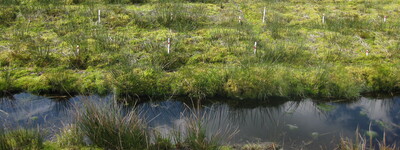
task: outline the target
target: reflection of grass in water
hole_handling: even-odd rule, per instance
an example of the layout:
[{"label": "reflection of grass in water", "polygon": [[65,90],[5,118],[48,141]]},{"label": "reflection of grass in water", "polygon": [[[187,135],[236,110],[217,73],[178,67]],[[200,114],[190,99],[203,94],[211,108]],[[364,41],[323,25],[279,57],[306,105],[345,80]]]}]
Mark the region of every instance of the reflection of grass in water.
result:
[{"label": "reflection of grass in water", "polygon": [[335,109],[337,107],[334,105],[330,105],[325,103],[323,104],[319,104],[317,105],[317,109],[324,111],[331,111]]},{"label": "reflection of grass in water", "polygon": [[[295,110],[299,107],[303,107],[299,101],[292,101],[284,104],[268,106],[261,106],[254,108],[253,107],[247,108],[249,107],[242,108],[235,105],[235,108],[229,107],[226,105],[221,105],[219,104],[214,107],[216,111],[211,112],[213,117],[213,122],[221,124],[231,124],[240,126],[242,128],[234,140],[239,142],[243,140],[241,137],[241,132],[246,138],[248,137],[249,142],[258,142],[255,138],[259,138],[271,140],[274,142],[278,142],[285,139],[285,133],[290,127],[297,128],[297,126],[292,124],[288,125],[285,120],[287,113],[285,113],[285,110],[292,111],[295,115]],[[267,133],[259,137],[253,137],[253,134],[259,135],[259,133]]]},{"label": "reflection of grass in water", "polygon": [[221,148],[221,144],[230,140],[236,133],[237,135],[238,130],[231,127],[229,123],[221,126],[221,124],[213,124],[213,122],[209,122],[214,119],[214,111],[212,108],[208,111],[200,112],[199,105],[197,109],[192,109],[188,107],[189,113],[186,117],[182,118],[185,120],[184,132],[184,137],[182,145],[185,147],[192,149],[217,149]]}]

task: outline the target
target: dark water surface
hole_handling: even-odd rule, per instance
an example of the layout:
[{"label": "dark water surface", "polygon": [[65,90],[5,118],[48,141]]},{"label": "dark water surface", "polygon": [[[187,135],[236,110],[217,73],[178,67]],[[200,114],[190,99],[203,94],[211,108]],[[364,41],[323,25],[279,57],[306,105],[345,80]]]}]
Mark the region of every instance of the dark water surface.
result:
[{"label": "dark water surface", "polygon": [[[235,143],[264,142],[271,141],[280,143],[286,149],[318,149],[322,148],[329,149],[333,149],[337,144],[341,137],[355,138],[357,127],[361,136],[367,136],[376,133],[374,141],[381,140],[385,132],[387,144],[395,144],[400,145],[400,97],[394,96],[389,98],[378,98],[380,99],[362,97],[355,101],[343,103],[337,102],[319,102],[309,99],[305,99],[301,101],[290,101],[267,105],[254,105],[250,107],[243,105],[239,105],[232,106],[225,103],[214,103],[202,107],[199,111],[203,113],[208,131],[214,133],[220,131],[238,129],[239,133],[234,138],[230,140],[230,143]],[[0,121],[2,126],[7,129],[20,127],[31,128],[39,127],[46,129],[49,135],[53,135],[64,125],[72,122],[73,118],[72,111],[76,105],[74,104],[80,104],[80,99],[87,98],[95,102],[101,99],[111,100],[112,96],[101,97],[97,96],[78,96],[70,98],[66,100],[59,100],[52,98],[32,95],[28,93],[20,93],[12,96],[0,98]],[[142,116],[149,120],[149,125],[163,133],[167,134],[174,130],[181,130],[185,123],[184,115],[188,113],[188,104],[178,101],[169,100],[160,102],[150,102],[139,104],[138,107]],[[247,101],[239,102],[245,104]]]}]

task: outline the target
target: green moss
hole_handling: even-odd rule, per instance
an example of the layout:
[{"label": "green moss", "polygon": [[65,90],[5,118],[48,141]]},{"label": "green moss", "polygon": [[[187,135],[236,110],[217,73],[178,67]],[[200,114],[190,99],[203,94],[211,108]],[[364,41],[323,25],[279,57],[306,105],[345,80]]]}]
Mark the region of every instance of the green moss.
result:
[{"label": "green moss", "polygon": [[[270,96],[299,97],[353,98],[367,92],[391,92],[400,90],[399,68],[399,43],[400,25],[398,9],[400,4],[392,0],[374,1],[354,0],[350,2],[346,1],[268,0],[240,0],[235,3],[223,0],[147,0],[59,0],[55,1],[43,0],[2,0],[1,3],[4,9],[0,9],[0,32],[0,67],[7,68],[0,71],[0,90],[7,92],[25,91],[41,93],[95,93],[106,94],[116,88],[116,92],[122,94],[146,96],[185,95],[200,97],[223,96],[241,98],[264,98]],[[167,38],[171,39],[171,53],[167,53]],[[265,22],[261,23],[264,6],[266,10]],[[98,10],[101,10],[101,23],[98,22]],[[257,41],[257,52],[252,48]],[[383,16],[389,16],[384,23]],[[321,22],[325,13],[325,23]],[[239,24],[239,15],[242,19]],[[365,56],[368,49],[369,55]]]},{"label": "green moss", "polygon": [[80,89],[79,92],[82,93],[91,93],[106,94],[108,93],[110,88],[108,86],[106,82],[106,74],[105,72],[97,71],[89,72],[81,72],[80,77],[81,78],[77,81]]},{"label": "green moss", "polygon": [[152,69],[144,69],[146,70],[139,69],[135,69],[131,70],[126,68],[124,68],[128,70],[114,70],[110,72],[107,78],[108,85],[117,89],[116,94],[121,95],[144,96],[161,96],[170,92],[169,83],[169,79],[165,77],[165,75],[156,70]]},{"label": "green moss", "polygon": [[216,69],[208,68],[210,66],[204,65],[204,69],[199,69],[190,67],[188,68],[184,68],[175,73],[173,77],[172,89],[176,90],[178,94],[182,94],[191,96],[199,98],[204,98],[208,96],[215,96],[223,93],[222,87],[226,79],[226,72],[221,71]]},{"label": "green moss", "polygon": [[74,71],[65,71],[60,72],[57,70],[49,70],[49,72],[45,72],[45,73],[41,75],[41,77],[43,80],[43,82],[47,82],[47,83],[49,87],[47,92],[64,93],[77,93],[79,92],[77,88],[80,85],[77,85],[79,77],[79,74],[74,72]]},{"label": "green moss", "polygon": [[42,77],[38,76],[25,76],[20,78],[15,81],[14,86],[18,87],[18,89],[24,89],[30,92],[36,93],[40,93],[48,91],[50,88],[50,86],[48,84]]}]

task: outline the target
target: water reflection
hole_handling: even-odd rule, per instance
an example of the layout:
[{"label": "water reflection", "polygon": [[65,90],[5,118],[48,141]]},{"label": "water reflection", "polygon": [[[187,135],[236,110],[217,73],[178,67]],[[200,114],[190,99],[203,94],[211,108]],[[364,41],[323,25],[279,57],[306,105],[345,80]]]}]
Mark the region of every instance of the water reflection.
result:
[{"label": "water reflection", "polygon": [[[356,129],[359,128],[360,134],[364,136],[368,129],[378,133],[378,140],[382,138],[383,132],[386,132],[386,139],[388,143],[399,143],[399,127],[400,101],[398,96],[390,100],[386,99],[372,99],[362,98],[358,101],[349,104],[329,103],[318,104],[309,99],[301,101],[289,101],[283,104],[275,106],[248,108],[234,108],[230,107],[226,104],[214,104],[202,110],[208,113],[207,118],[208,128],[215,133],[216,129],[225,127],[227,125],[233,125],[239,127],[240,133],[230,142],[237,143],[272,141],[284,144],[286,148],[291,148],[295,149],[302,148],[310,149],[317,148],[326,148],[331,149],[336,146],[340,137],[354,137]],[[176,128],[176,124],[181,121],[179,115],[185,108],[181,102],[168,102],[169,109],[165,109],[161,107],[154,107],[150,109],[156,112],[153,116],[161,119],[155,119],[151,125],[169,129]],[[163,106],[165,102],[163,102],[158,105]],[[371,122],[371,128],[368,127]]]},{"label": "water reflection", "polygon": [[39,126],[45,128],[51,128],[61,126],[62,122],[69,120],[67,110],[69,106],[67,102],[63,101],[54,101],[42,96],[37,96],[25,93],[20,93],[7,98],[2,98],[0,101],[0,110],[4,113],[0,113],[0,118],[3,122],[2,125],[6,128],[14,128],[20,126],[28,128],[38,127]]},{"label": "water reflection", "polygon": [[[216,133],[220,130],[225,130],[229,127],[233,128],[237,128],[241,131],[231,140],[231,143],[239,143],[273,141],[281,144],[287,149],[297,149],[301,148],[310,149],[321,149],[319,148],[331,149],[335,147],[340,137],[354,137],[356,128],[359,128],[360,134],[364,136],[369,129],[378,133],[377,139],[382,139],[383,132],[385,131],[387,143],[391,144],[395,143],[399,144],[400,125],[400,97],[395,97],[384,99],[363,98],[356,101],[348,103],[331,103],[317,102],[310,99],[305,99],[301,101],[277,101],[263,105],[248,105],[241,108],[240,105],[234,105],[223,103],[216,103],[205,106],[197,111],[205,115],[208,132]],[[71,111],[75,106],[79,107],[81,99],[88,99],[97,102],[101,99],[109,102],[113,96],[101,97],[95,95],[91,96],[78,96],[62,100],[56,100],[40,96],[37,96],[26,93],[22,93],[0,99],[0,119],[6,128],[12,128],[17,126],[28,127],[40,127],[55,131],[64,124],[70,123],[73,117]],[[174,130],[182,130],[186,123],[185,118],[189,113],[188,108],[189,104],[177,101],[164,101],[160,102],[150,102],[138,104],[138,109],[141,113],[141,116],[149,120],[149,126],[153,127],[166,134]],[[196,110],[194,107],[189,109]]]}]

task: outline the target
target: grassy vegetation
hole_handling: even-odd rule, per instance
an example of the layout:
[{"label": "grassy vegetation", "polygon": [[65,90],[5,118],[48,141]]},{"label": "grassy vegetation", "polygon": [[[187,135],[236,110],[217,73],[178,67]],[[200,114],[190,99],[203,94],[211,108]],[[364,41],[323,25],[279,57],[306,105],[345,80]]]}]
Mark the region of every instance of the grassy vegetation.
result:
[{"label": "grassy vegetation", "polygon": [[76,118],[77,120],[77,129],[90,139],[93,144],[94,145],[108,149],[143,149],[147,147],[148,139],[145,126],[144,121],[139,118],[135,110],[127,110],[127,114],[123,114],[121,106],[116,106],[112,104],[97,104],[86,101],[82,110],[78,110]]},{"label": "grassy vegetation", "polygon": [[[222,145],[222,140],[218,140],[223,133],[206,133],[205,124],[206,119],[204,116],[197,113],[192,113],[187,117],[183,117],[186,123],[185,122],[184,130],[175,129],[177,130],[169,135],[163,135],[156,129],[148,128],[145,122],[145,118],[140,118],[138,110],[129,110],[117,104],[114,104],[110,102],[96,103],[85,100],[83,106],[76,106],[75,124],[71,125],[66,125],[57,136],[57,139],[51,143],[46,143],[48,144],[47,148],[50,149],[64,148],[79,149],[84,147],[88,147],[106,149],[147,149],[151,150],[170,149],[189,149],[206,150],[219,149]],[[223,134],[226,134],[231,136],[236,132],[228,133],[227,132]]]},{"label": "grassy vegetation", "polygon": [[[119,95],[142,96],[157,96],[186,95],[199,98],[218,96],[243,99],[248,98],[262,99],[271,96],[296,97],[353,98],[363,93],[376,92],[394,92],[400,90],[400,44],[399,40],[400,28],[399,2],[395,0],[342,0],[334,1],[322,0],[318,1],[298,0],[125,0],[2,0],[0,6],[0,76],[0,89],[3,93],[25,91],[41,94],[50,93],[94,93],[105,94],[115,90]],[[167,53],[167,38],[171,38],[171,54]],[[262,23],[262,13],[264,6],[266,10],[265,23]],[[254,42],[258,42],[256,55],[253,52]],[[100,21],[98,23],[98,10],[101,10]],[[387,21],[383,21],[383,16],[388,16]],[[325,13],[325,24],[321,19]],[[239,15],[243,20],[239,24]],[[365,56],[368,49],[369,55]]]},{"label": "grassy vegetation", "polygon": [[370,135],[362,136],[357,129],[356,132],[356,137],[354,141],[348,138],[341,138],[340,143],[339,143],[337,148],[335,149],[342,150],[364,150],[371,149],[388,150],[392,150],[399,149],[395,146],[397,145],[390,145],[386,144],[386,137],[384,132],[383,136],[383,140],[382,141],[378,141],[378,145],[373,145],[373,139],[372,135]]},{"label": "grassy vegetation", "polygon": [[36,150],[43,149],[44,145],[43,144],[44,140],[42,135],[37,130],[19,129],[7,132],[2,130],[1,128],[0,135],[0,149],[9,150],[14,150],[25,149]]}]

